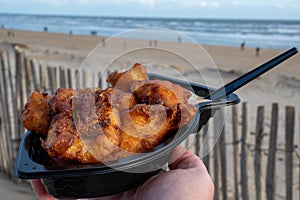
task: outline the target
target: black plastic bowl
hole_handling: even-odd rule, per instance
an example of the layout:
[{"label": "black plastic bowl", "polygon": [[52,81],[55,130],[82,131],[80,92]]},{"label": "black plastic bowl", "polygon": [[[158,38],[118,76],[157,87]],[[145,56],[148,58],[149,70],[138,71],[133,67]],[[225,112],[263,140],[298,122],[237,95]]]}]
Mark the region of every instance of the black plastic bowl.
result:
[{"label": "black plastic bowl", "polygon": [[[192,133],[199,131],[217,109],[229,105],[237,104],[241,101],[238,96],[234,94],[230,94],[225,98],[217,102],[205,102],[198,105],[199,112],[194,118],[189,125],[180,129],[177,134],[160,145],[151,152],[121,159],[108,166],[100,164],[83,164],[73,163],[53,164],[52,160],[42,148],[39,136],[32,132],[26,132],[21,142],[18,153],[15,169],[15,175],[22,179],[41,179],[45,187],[50,194],[57,198],[87,198],[100,197],[118,193],[128,190],[137,186],[152,176],[156,174],[167,164],[173,149],[177,146]],[[167,80],[180,85],[190,90],[195,94],[202,97],[206,96],[209,92],[215,90],[198,84],[192,83],[188,83],[174,79],[153,74],[149,74],[149,79],[160,79]]]}]

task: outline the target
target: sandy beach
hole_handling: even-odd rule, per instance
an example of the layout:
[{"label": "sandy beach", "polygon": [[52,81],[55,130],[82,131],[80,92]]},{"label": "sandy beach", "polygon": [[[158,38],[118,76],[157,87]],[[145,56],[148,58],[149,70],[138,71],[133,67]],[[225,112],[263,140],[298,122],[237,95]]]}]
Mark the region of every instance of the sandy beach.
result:
[{"label": "sandy beach", "polygon": [[1,199],[14,200],[20,199],[27,200],[32,200],[37,199],[35,195],[31,189],[31,187],[30,185],[26,183],[27,184],[14,183],[8,180],[3,176],[0,176],[0,189]]},{"label": "sandy beach", "polygon": [[[96,62],[109,63],[123,53],[136,48],[144,48],[149,47],[149,41],[122,39],[115,39],[107,41],[104,48],[102,44],[104,37],[94,36],[71,35],[55,33],[22,31],[11,30],[15,36],[8,36],[8,30],[4,29],[0,29],[0,41],[4,42],[24,44],[28,46],[27,53],[32,57],[43,62],[44,64],[57,65],[76,68],[78,69],[88,54],[96,47],[101,54]],[[171,52],[174,52],[189,60],[201,72],[199,73],[206,75],[207,86],[216,87],[222,86],[220,81],[216,83],[215,78],[220,72],[223,83],[226,83],[244,73],[254,68],[281,53],[283,50],[260,49],[260,56],[256,56],[254,48],[246,48],[242,51],[239,47],[211,46],[207,45],[182,44],[163,42],[159,42],[157,48],[162,49],[166,49]],[[253,82],[245,86],[236,92],[243,101],[249,102],[255,106],[260,105],[269,105],[273,102],[278,102],[280,106],[291,105],[300,107],[298,92],[300,85],[300,72],[299,68],[300,58],[299,54],[281,64]],[[175,67],[180,67],[185,68],[177,60],[172,62],[172,59],[157,56],[158,62],[164,62]],[[191,78],[192,81],[199,82],[195,76],[196,79]],[[103,64],[99,63],[97,67]]]},{"label": "sandy beach", "polygon": [[[146,47],[151,47],[149,41],[119,38],[108,40],[103,44],[104,37],[96,36],[73,35],[43,32],[35,32],[15,30],[0,29],[0,43],[15,43],[22,44],[27,55],[46,65],[71,67],[77,70],[87,57],[94,63],[98,62],[96,67],[104,66],[113,61],[117,64],[123,60],[118,58],[126,52],[130,54],[130,50],[142,47],[146,49],[144,52],[149,52]],[[257,56],[254,48],[246,48],[242,50],[238,47],[234,47],[216,46],[181,43],[162,42],[158,41],[156,48],[160,50],[154,56],[159,55],[157,62],[170,66],[177,72],[188,75],[189,80],[213,87],[218,87],[245,73],[283,52],[283,50],[260,49],[259,56]],[[300,95],[299,91],[300,87],[300,72],[299,68],[300,58],[300,53],[275,68],[255,81],[245,86],[235,93],[239,95],[242,102],[249,102],[253,113],[252,121],[256,120],[255,115],[257,106],[263,105],[266,106],[266,119],[270,119],[271,106],[273,102],[279,102],[280,112],[284,112],[284,107],[288,105],[296,107],[296,127],[299,127]],[[149,58],[143,56],[143,51],[134,55],[124,56],[124,62],[142,61]],[[279,132],[279,139],[284,138],[284,126],[280,123]],[[196,70],[206,77],[200,81],[198,76],[193,75],[193,70]],[[100,53],[97,57],[89,56],[96,46]],[[0,179],[0,193],[8,190],[3,189],[7,184]],[[185,58],[188,62],[172,58],[175,54]],[[299,143],[300,138],[298,129],[296,129],[295,141]],[[165,54],[161,53],[166,49],[174,54]],[[250,128],[255,131],[255,126]],[[7,33],[12,32],[13,36]],[[29,196],[31,193],[25,194]],[[279,169],[284,169],[279,166]]]}]

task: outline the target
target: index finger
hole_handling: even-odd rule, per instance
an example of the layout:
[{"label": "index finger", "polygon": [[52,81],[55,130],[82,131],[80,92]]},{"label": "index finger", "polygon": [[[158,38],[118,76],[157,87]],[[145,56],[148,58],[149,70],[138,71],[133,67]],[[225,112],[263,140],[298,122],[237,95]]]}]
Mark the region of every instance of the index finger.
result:
[{"label": "index finger", "polygon": [[41,179],[32,179],[34,180],[30,180],[31,185],[38,198],[38,199],[43,200],[56,200],[53,196],[49,195],[44,186],[40,180]]}]

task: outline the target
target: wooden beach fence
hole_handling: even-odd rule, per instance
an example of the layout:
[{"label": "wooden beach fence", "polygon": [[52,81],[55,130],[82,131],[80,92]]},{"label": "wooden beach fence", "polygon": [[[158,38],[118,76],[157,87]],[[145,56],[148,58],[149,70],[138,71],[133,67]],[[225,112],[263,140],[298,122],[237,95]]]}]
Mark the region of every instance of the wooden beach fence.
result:
[{"label": "wooden beach fence", "polygon": [[[224,127],[219,139],[210,155],[213,159],[213,166],[207,165],[208,170],[213,172],[212,176],[215,186],[215,190],[214,199],[254,199],[258,200],[262,199],[273,200],[278,199],[279,196],[289,200],[295,199],[299,199],[300,191],[299,185],[300,179],[299,174],[298,183],[292,174],[295,172],[299,173],[300,169],[299,142],[294,140],[296,132],[295,120],[296,112],[294,107],[286,105],[284,114],[285,118],[285,133],[280,133],[285,135],[283,143],[285,144],[283,149],[278,146],[279,107],[277,103],[273,103],[271,109],[271,118],[270,122],[266,122],[265,115],[265,106],[259,106],[257,110],[254,136],[254,140],[249,141],[250,131],[250,107],[248,103],[242,103],[241,130],[241,135],[238,130],[239,121],[238,110],[238,106],[232,106],[232,142],[226,142],[223,136],[227,134]],[[285,151],[285,157],[284,162],[285,172],[277,170],[276,166],[277,154]],[[283,185],[285,192],[280,192],[277,184],[281,176],[284,176],[285,184]],[[229,169],[228,164],[230,155],[232,157],[233,167]],[[263,148],[263,142],[268,138],[268,149]],[[226,148],[232,145],[232,155],[228,154]],[[231,192],[228,191],[229,181],[231,184]],[[269,127],[269,133],[264,132],[266,127]],[[262,165],[262,160],[266,160],[266,164]],[[299,128],[298,130],[298,139],[299,137]],[[227,172],[231,170],[232,174]],[[215,133],[206,133],[209,134],[217,134]],[[250,181],[253,185],[251,187]]]},{"label": "wooden beach fence", "polygon": [[[203,156],[203,161],[211,175],[215,185],[215,194],[214,199],[224,200],[229,199],[263,199],[274,200],[279,195],[286,199],[294,199],[299,197],[300,189],[294,174],[300,172],[299,143],[295,138],[299,138],[299,126],[297,127],[296,118],[297,112],[294,107],[288,106],[280,112],[285,117],[280,117],[278,104],[274,103],[271,108],[259,106],[255,113],[247,102],[236,106],[232,106],[230,110],[231,120],[227,120],[220,134],[215,133],[214,128],[220,120],[213,120],[214,124],[210,122],[196,135],[192,148],[196,155],[202,156],[200,151],[211,151]],[[0,173],[6,175],[9,179],[15,180],[13,173],[18,146],[26,130],[22,125],[20,117],[21,111],[31,92],[38,88],[42,92],[53,94],[60,87],[67,88],[84,87],[92,85],[106,87],[104,80],[100,79],[101,72],[85,70],[80,71],[62,66],[49,66],[26,55],[25,51],[17,45],[13,45],[10,50],[0,50],[0,105],[1,109],[0,118]],[[284,177],[284,193],[279,186],[280,177]],[[219,137],[216,144],[209,143],[211,137]],[[280,124],[284,124],[285,128],[284,132],[279,132]],[[279,171],[282,161],[285,171]],[[251,127],[255,127],[255,131],[251,131]],[[257,120],[251,120],[255,115]],[[282,148],[279,144],[285,144]],[[277,156],[281,156],[279,162]],[[270,114],[266,111],[271,109]],[[80,77],[74,80],[75,76]],[[208,142],[204,146],[203,142]],[[267,119],[268,114],[271,118]]]},{"label": "wooden beach fence", "polygon": [[[87,70],[82,70],[77,72],[73,69],[60,66],[45,66],[38,61],[26,56],[26,52],[22,48],[17,45],[12,45],[9,49],[0,49],[0,105],[1,109],[0,118],[0,169],[0,173],[5,174],[10,178],[15,180],[13,172],[19,144],[26,130],[23,127],[20,116],[23,107],[32,92],[38,89],[44,93],[54,94],[57,88],[74,88],[76,86],[84,88],[88,82],[92,85],[96,86],[99,85],[97,77],[88,81],[86,77],[87,73],[99,75],[102,72],[95,72],[93,73]],[[81,78],[75,78],[77,74]]]}]

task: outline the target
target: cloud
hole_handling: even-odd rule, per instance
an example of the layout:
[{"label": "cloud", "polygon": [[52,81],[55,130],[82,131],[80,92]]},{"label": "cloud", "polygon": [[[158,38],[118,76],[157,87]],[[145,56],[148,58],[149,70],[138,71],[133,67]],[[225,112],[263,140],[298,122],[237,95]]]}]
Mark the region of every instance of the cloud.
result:
[{"label": "cloud", "polygon": [[207,2],[205,1],[201,1],[196,4],[200,5],[202,7],[206,7],[207,6]]},{"label": "cloud", "polygon": [[219,8],[220,6],[221,5],[217,2],[211,2],[211,6],[215,8]]},{"label": "cloud", "polygon": [[155,0],[142,0],[138,1],[142,4],[147,5],[151,6],[149,7],[154,7],[156,2]]},{"label": "cloud", "polygon": [[204,1],[199,1],[195,3],[197,4],[196,5],[200,6],[201,7],[206,7],[215,8],[219,8],[220,7],[220,3],[216,2],[213,1],[213,2],[208,1],[210,2]]},{"label": "cloud", "polygon": [[233,5],[236,6],[238,6],[239,5],[239,1],[233,1]]}]

